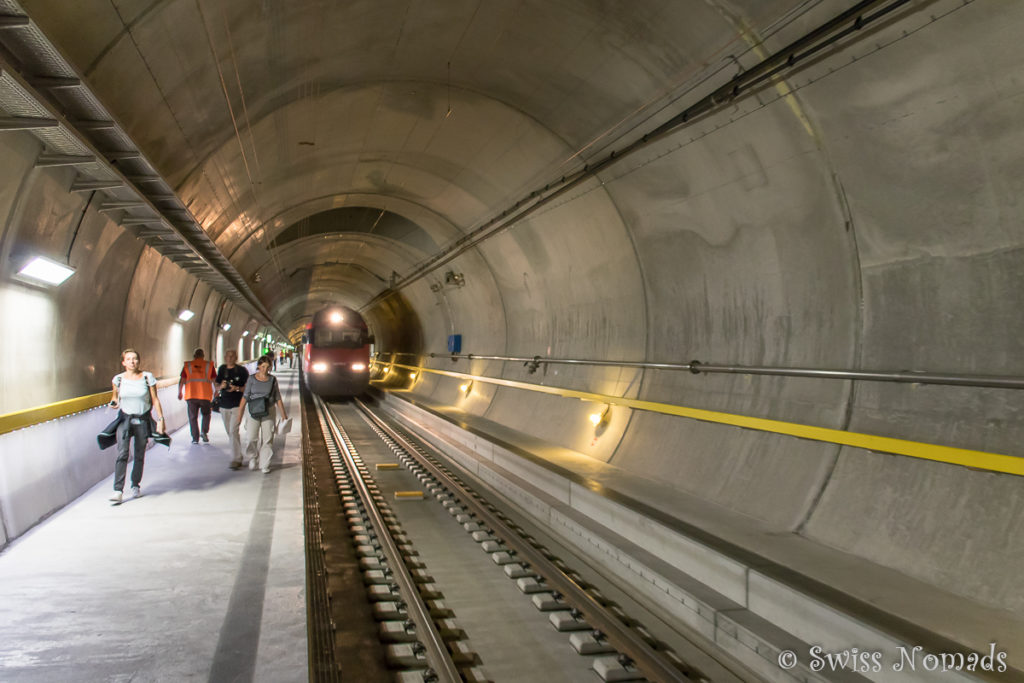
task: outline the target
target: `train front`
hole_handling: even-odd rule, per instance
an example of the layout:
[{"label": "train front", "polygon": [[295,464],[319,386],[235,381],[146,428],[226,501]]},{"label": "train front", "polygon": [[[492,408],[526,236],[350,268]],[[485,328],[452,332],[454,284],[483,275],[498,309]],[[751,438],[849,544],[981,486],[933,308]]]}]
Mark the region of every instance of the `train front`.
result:
[{"label": "train front", "polygon": [[368,389],[370,345],[373,341],[361,316],[354,310],[341,306],[327,308],[315,314],[312,322],[307,328],[303,354],[303,367],[307,383],[311,391],[326,397],[347,397],[361,394]]}]

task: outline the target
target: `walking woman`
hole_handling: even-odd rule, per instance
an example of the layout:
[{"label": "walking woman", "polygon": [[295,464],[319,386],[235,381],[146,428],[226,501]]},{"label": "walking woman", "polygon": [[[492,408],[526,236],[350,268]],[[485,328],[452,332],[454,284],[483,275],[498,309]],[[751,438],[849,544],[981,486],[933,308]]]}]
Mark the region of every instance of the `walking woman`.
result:
[{"label": "walking woman", "polygon": [[[134,461],[131,476],[131,489],[134,498],[142,495],[140,486],[143,473],[145,451],[148,439],[152,433],[165,433],[163,410],[156,391],[157,380],[152,373],[140,371],[140,356],[136,350],[129,348],[122,352],[121,361],[125,371],[112,379],[113,391],[112,407],[119,409],[116,431],[118,454],[115,464],[114,492],[110,499],[115,505],[122,502],[123,493],[129,456],[129,440],[134,439],[133,457]],[[154,429],[152,414],[154,407],[159,415]]]},{"label": "walking woman", "polygon": [[[249,468],[256,469],[258,456],[258,466],[266,475],[270,470],[270,462],[273,455],[273,440],[277,409],[279,409],[282,420],[288,419],[276,378],[270,374],[271,360],[266,355],[258,358],[256,374],[250,375],[246,382],[239,408],[239,422],[244,419],[245,423],[246,443],[245,448],[246,454],[250,455]],[[251,454],[249,449],[255,449],[257,454]]]}]

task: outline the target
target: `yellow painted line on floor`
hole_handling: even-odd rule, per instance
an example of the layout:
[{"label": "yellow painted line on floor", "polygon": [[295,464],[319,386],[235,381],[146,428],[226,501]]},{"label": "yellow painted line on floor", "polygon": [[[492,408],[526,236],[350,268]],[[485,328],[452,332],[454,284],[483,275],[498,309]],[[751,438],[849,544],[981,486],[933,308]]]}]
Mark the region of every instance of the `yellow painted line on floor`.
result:
[{"label": "yellow painted line on floor", "polygon": [[400,468],[399,464],[395,463],[379,463],[375,465],[377,470],[396,470]]},{"label": "yellow painted line on floor", "polygon": [[1024,476],[1024,458],[874,435],[687,407],[516,381],[399,364],[393,366],[413,370],[419,373],[428,373],[483,382],[513,388],[607,404],[710,422],[881,452],[918,458],[973,468]]},{"label": "yellow painted line on floor", "polygon": [[396,491],[394,495],[395,499],[421,499],[425,496],[422,491]]}]

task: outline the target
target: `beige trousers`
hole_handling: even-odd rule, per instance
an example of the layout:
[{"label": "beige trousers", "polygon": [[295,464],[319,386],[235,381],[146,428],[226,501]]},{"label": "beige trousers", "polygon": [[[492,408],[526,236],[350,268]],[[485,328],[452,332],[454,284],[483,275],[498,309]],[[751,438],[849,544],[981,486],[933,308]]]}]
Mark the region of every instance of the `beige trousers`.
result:
[{"label": "beige trousers", "polygon": [[276,406],[272,406],[268,415],[260,420],[256,420],[248,414],[247,408],[244,416],[246,437],[245,454],[252,459],[258,456],[258,467],[265,472],[269,470],[270,462],[273,456],[273,446],[274,430],[276,419]]}]

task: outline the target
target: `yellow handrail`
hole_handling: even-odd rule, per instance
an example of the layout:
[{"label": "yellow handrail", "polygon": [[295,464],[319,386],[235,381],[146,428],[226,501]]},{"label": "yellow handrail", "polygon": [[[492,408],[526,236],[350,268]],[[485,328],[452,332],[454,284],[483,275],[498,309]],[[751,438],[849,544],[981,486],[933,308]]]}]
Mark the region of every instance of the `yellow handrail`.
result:
[{"label": "yellow handrail", "polygon": [[[66,400],[0,415],[0,434],[3,434],[101,406],[110,402],[112,395],[112,390]],[[178,383],[178,378],[166,378],[158,381],[157,387],[161,388]]]},{"label": "yellow handrail", "polygon": [[373,361],[376,365],[465,379],[525,390],[654,412],[818,441],[838,444],[880,452],[929,460],[984,470],[1024,476],[1024,458],[1006,455],[841,430],[655,402],[496,378],[380,361]]}]

